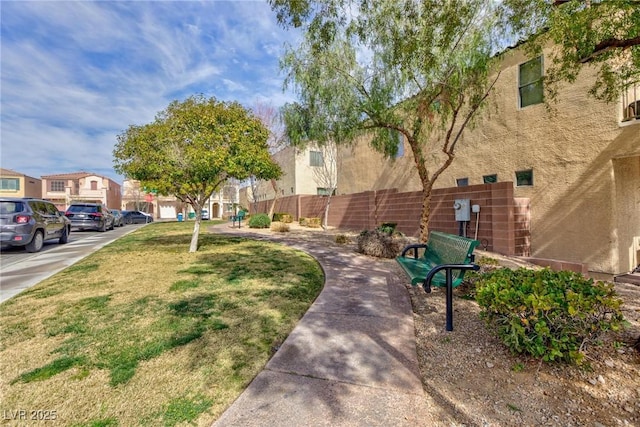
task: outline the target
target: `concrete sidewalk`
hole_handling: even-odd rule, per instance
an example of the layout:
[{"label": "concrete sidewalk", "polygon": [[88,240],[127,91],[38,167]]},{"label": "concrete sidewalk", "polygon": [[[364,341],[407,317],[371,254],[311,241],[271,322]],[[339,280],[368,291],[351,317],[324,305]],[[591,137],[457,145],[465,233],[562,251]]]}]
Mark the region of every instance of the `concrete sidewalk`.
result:
[{"label": "concrete sidewalk", "polygon": [[278,241],[308,253],[318,260],[325,272],[326,281],[322,292],[260,374],[216,422],[213,426],[414,426],[429,425],[438,421],[437,409],[430,406],[422,387],[417,360],[413,317],[409,295],[395,267],[395,261],[375,259],[355,253],[352,249],[306,234],[261,232],[247,228],[231,228],[228,223],[209,228],[212,232],[247,236],[252,238]]}]

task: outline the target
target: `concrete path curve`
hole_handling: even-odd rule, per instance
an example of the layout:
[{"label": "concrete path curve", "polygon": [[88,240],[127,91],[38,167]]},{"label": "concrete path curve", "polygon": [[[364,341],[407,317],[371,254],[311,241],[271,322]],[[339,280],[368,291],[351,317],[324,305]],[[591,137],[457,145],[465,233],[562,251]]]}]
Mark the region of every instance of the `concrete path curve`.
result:
[{"label": "concrete path curve", "polygon": [[240,426],[415,426],[429,425],[439,418],[429,404],[422,387],[416,351],[413,315],[409,296],[393,260],[379,260],[355,253],[351,247],[347,248],[309,234],[258,232],[248,228],[231,228],[228,223],[209,228],[214,233],[225,233],[281,242],[312,255],[324,269],[326,281],[322,292],[263,370],[240,396],[213,425],[217,427]]}]

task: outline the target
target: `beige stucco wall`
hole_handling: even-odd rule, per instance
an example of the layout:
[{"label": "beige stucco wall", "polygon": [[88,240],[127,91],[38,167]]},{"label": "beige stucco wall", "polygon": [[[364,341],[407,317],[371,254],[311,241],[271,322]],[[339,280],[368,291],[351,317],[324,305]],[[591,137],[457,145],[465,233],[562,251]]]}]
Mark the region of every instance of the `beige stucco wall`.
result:
[{"label": "beige stucco wall", "polygon": [[[529,198],[531,202],[531,256],[587,263],[590,270],[611,273],[619,273],[631,270],[633,261],[629,254],[635,238],[640,235],[640,185],[637,162],[640,155],[640,121],[620,124],[621,106],[605,104],[587,96],[588,90],[593,81],[592,73],[586,68],[576,83],[562,87],[557,102],[551,112],[542,104],[518,108],[518,65],[526,60],[520,53],[512,50],[505,59],[503,69],[483,116],[474,129],[467,131],[458,148],[456,159],[436,183],[436,188],[456,186],[456,178],[469,178],[469,185],[482,183],[483,175],[497,174],[499,181],[515,181],[515,171],[533,169],[534,186],[515,187],[514,196]],[[404,158],[385,160],[362,142],[344,154],[338,193],[345,194],[373,189],[398,188],[401,192],[420,189],[410,148],[406,145]]]},{"label": "beige stucco wall", "polygon": [[[323,151],[327,149],[320,149],[311,144],[304,149],[299,149],[292,147],[286,147],[273,155],[273,160],[281,166],[283,173],[282,177],[277,181],[278,197],[294,195],[294,194],[313,195],[317,194],[317,189],[324,186],[314,174],[315,167],[310,166],[310,151]],[[256,186],[256,195],[257,201],[270,200],[274,198],[274,189],[270,182],[266,181],[259,181]],[[249,204],[253,199],[253,193],[250,189],[245,191],[245,198]],[[325,154],[325,161],[335,161],[335,155]]]},{"label": "beige stucco wall", "polygon": [[15,191],[5,190],[7,191],[0,190],[0,196],[7,197],[25,197],[40,198],[42,197],[41,180],[30,176],[3,169],[0,173],[0,178],[17,179],[18,183],[19,189]]}]

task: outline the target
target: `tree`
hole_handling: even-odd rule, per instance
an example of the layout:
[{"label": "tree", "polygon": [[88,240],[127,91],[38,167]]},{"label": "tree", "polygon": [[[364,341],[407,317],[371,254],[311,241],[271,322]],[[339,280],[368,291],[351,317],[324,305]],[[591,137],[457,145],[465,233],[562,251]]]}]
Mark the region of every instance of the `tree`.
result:
[{"label": "tree", "polygon": [[329,141],[318,148],[322,158],[319,166],[313,167],[313,178],[319,188],[323,189],[324,196],[326,196],[323,220],[323,229],[328,230],[328,219],[330,208],[331,199],[337,189],[338,183],[338,178],[339,158],[338,149],[334,141]]},{"label": "tree", "polygon": [[285,84],[295,87],[301,103],[288,106],[285,116],[288,134],[294,145],[299,141],[311,140],[320,144],[333,141],[338,144],[349,143],[360,135],[372,135],[371,146],[392,159],[397,152],[400,134],[410,147],[424,195],[420,225],[420,239],[427,241],[431,194],[435,181],[453,161],[464,131],[484,105],[500,73],[492,73],[492,54],[497,50],[493,42],[502,39],[495,33],[500,27],[496,25],[497,14],[493,2],[477,0],[360,0],[323,0],[299,2],[271,0],[271,5],[282,24],[303,27],[305,37],[300,47],[289,47],[281,63],[288,74]]},{"label": "tree", "polygon": [[[254,113],[262,122],[269,131],[269,136],[267,142],[269,151],[272,155],[286,147],[287,143],[284,126],[277,109],[273,105],[260,102],[256,102],[253,108]],[[280,193],[277,180],[271,178],[270,183],[274,193],[274,198],[270,204],[269,213],[269,217],[272,218],[274,213],[275,205]],[[255,179],[251,179],[254,202],[258,195],[259,184]]]},{"label": "tree", "polygon": [[263,179],[277,178],[281,173],[280,167],[271,160],[267,145],[268,131],[258,118],[236,102],[224,102],[211,98],[207,99],[202,96],[192,96],[181,102],[175,101],[157,115],[153,122],[145,125],[132,125],[117,137],[118,141],[114,150],[114,160],[115,170],[129,178],[140,180],[143,186],[156,189],[159,194],[176,196],[179,200],[192,206],[197,215],[189,251],[194,253],[197,249],[202,206],[230,177],[242,180],[254,175]]},{"label": "tree", "polygon": [[640,82],[640,2],[636,0],[576,0],[568,1],[532,0],[504,0],[502,10],[505,28],[513,33],[514,39],[526,40],[524,47],[533,55],[538,56],[545,46],[554,46],[550,54],[545,79],[545,89],[548,101],[556,98],[558,84],[562,82],[574,82],[587,64],[596,69],[597,78],[590,90],[590,94],[599,99],[610,102],[618,101],[619,96],[630,85]]}]

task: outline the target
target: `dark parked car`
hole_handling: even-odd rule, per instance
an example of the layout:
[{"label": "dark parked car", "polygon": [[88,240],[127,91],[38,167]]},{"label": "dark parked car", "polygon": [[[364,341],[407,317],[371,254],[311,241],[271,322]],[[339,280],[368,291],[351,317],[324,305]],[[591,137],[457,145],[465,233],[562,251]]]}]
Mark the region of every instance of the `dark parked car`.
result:
[{"label": "dark parked car", "polygon": [[51,202],[39,199],[21,198],[0,198],[0,246],[3,248],[11,246],[24,246],[27,252],[37,252],[41,250],[45,240],[57,239],[61,245],[67,243],[71,228],[70,222],[65,216],[60,214],[56,206]]},{"label": "dark parked car", "polygon": [[121,211],[116,209],[113,209],[110,211],[114,218],[114,227],[120,227],[124,226],[124,221],[123,216]]},{"label": "dark parked car", "polygon": [[140,211],[122,211],[124,222],[126,224],[141,224],[153,222],[153,217],[150,215]]},{"label": "dark parked car", "polygon": [[96,203],[72,203],[66,210],[65,215],[71,222],[72,227],[82,230],[85,229],[89,229],[101,231],[112,230],[114,227],[114,217],[107,208],[100,204]]}]

